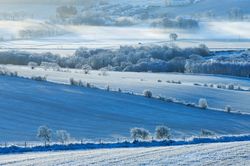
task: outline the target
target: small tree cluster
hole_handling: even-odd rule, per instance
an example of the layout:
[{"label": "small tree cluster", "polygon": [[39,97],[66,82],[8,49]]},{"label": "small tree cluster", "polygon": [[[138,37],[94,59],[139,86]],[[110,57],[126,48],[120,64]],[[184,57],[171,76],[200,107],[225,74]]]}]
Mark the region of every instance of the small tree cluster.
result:
[{"label": "small tree cluster", "polygon": [[[139,140],[139,139],[143,140],[147,140],[149,138],[150,134],[151,133],[147,130],[143,128],[133,128],[130,130],[131,138],[133,138],[135,140]],[[157,126],[155,130],[155,138],[158,139],[162,140],[165,139],[170,139],[171,135],[170,133],[170,129],[166,126],[162,126],[164,125],[160,126]]]},{"label": "small tree cluster", "polygon": [[47,80],[46,76],[42,77],[43,76],[32,76],[31,79],[37,81],[47,81]]},{"label": "small tree cluster", "polygon": [[[51,129],[46,126],[40,126],[37,131],[37,137],[43,141],[44,141],[44,145],[46,146],[50,141],[51,143],[53,133]],[[67,131],[63,130],[57,130],[55,134],[56,134],[56,140],[64,144],[65,143],[71,139],[70,135]]]},{"label": "small tree cluster", "polygon": [[134,140],[136,140],[140,139],[145,140],[149,138],[150,132],[147,130],[143,128],[133,128],[130,130],[131,136]]},{"label": "small tree cluster", "polygon": [[83,82],[81,80],[77,81],[72,78],[70,78],[70,85],[75,86],[83,86]]}]

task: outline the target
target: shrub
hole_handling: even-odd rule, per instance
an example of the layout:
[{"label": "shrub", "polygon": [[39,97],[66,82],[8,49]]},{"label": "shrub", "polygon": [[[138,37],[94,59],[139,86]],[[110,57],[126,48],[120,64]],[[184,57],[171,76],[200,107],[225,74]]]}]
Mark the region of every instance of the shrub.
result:
[{"label": "shrub", "polygon": [[155,132],[157,140],[158,139],[169,139],[171,135],[170,134],[170,129],[168,127],[164,126],[157,126]]},{"label": "shrub", "polygon": [[230,90],[234,90],[234,85],[232,84],[230,84],[226,87]]},{"label": "shrub", "polygon": [[70,78],[70,85],[72,85],[77,86],[78,84],[78,82],[72,78]]},{"label": "shrub", "polygon": [[215,135],[215,133],[211,131],[203,129],[201,131],[201,136],[202,136],[206,137]]},{"label": "shrub", "polygon": [[18,74],[15,70],[15,72],[12,72],[8,70],[4,67],[0,67],[0,75],[7,76],[15,77],[19,75]]},{"label": "shrub", "polygon": [[130,130],[131,136],[134,140],[136,140],[140,139],[144,140],[148,139],[150,134],[149,131],[143,128],[133,128]]},{"label": "shrub", "polygon": [[87,82],[86,85],[87,88],[91,88],[91,84]]},{"label": "shrub", "polygon": [[157,99],[163,101],[167,100],[165,98],[161,96],[157,96]]},{"label": "shrub", "polygon": [[29,67],[30,65],[31,69],[33,69],[39,65],[35,62],[29,62],[28,65]]},{"label": "shrub", "polygon": [[110,86],[108,84],[106,87],[107,92],[108,91],[110,91]]},{"label": "shrub", "polygon": [[175,33],[170,33],[169,37],[171,41],[176,41],[178,37],[179,36]]},{"label": "shrub", "polygon": [[218,83],[217,88],[221,89],[223,87],[221,86],[223,85],[219,84]]},{"label": "shrub", "polygon": [[199,107],[203,109],[207,109],[208,108],[208,104],[206,99],[202,98],[199,100]]},{"label": "shrub", "polygon": [[239,91],[243,90],[240,85],[239,87],[238,85],[237,90],[239,90]]},{"label": "shrub", "polygon": [[196,107],[196,104],[194,103],[186,103],[185,105],[189,107]]},{"label": "shrub", "polygon": [[229,113],[232,111],[232,107],[229,105],[228,104],[225,108],[225,111]]},{"label": "shrub", "polygon": [[32,76],[31,79],[37,81],[46,81],[48,79],[44,76],[45,77],[39,76]]},{"label": "shrub", "polygon": [[89,74],[90,72],[91,69],[92,71],[92,67],[90,65],[86,64],[85,66],[84,64],[81,68],[84,72],[84,74]]},{"label": "shrub", "polygon": [[148,98],[152,98],[152,92],[148,90],[144,90],[143,95]]}]

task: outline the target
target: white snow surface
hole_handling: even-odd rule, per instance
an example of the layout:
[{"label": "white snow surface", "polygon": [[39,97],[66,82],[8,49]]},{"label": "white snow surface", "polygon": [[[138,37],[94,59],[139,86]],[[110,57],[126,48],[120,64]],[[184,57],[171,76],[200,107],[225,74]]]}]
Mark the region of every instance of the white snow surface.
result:
[{"label": "white snow surface", "polygon": [[[18,78],[1,76],[0,79],[0,115],[1,134],[0,141],[13,141],[37,141],[36,132],[38,127],[42,125],[47,125],[54,130],[63,129],[69,131],[74,138],[79,139],[113,139],[125,137],[129,137],[129,130],[134,127],[143,127],[149,130],[153,133],[157,125],[165,124],[170,128],[173,136],[181,138],[199,134],[202,128],[213,131],[218,134],[248,134],[250,131],[250,115],[245,115],[208,110],[203,110],[182,105],[160,101],[143,97],[100,90],[45,82],[40,82]],[[159,89],[155,89],[154,93],[167,92],[172,89],[171,93],[190,98],[199,98],[197,93],[201,93],[203,97],[208,96],[211,90],[205,91],[197,90],[195,86],[189,91],[181,86],[163,84],[162,86],[154,84],[149,84],[142,82],[135,82],[142,77],[145,81],[155,82],[158,75],[133,73],[124,73],[127,75],[126,79],[121,78],[97,76],[97,72],[92,72],[96,75],[94,80],[99,81],[99,85],[104,85],[108,81],[113,83],[110,88],[119,87],[123,89],[140,91],[145,88],[159,87]],[[233,104],[240,105],[244,100],[248,101],[249,96],[242,96],[245,92],[232,92],[233,94],[227,94],[232,91],[221,90],[214,90],[214,94],[208,98],[208,102],[212,104],[213,98],[217,97],[222,100],[226,96],[221,96],[226,94],[231,98],[235,95],[239,95],[237,101],[233,101]],[[74,77],[78,74],[70,73],[65,73],[66,77],[55,72],[51,72],[55,76],[47,78],[56,80],[63,83],[68,81],[68,77]],[[23,75],[32,75],[32,71],[26,72],[19,67],[19,74],[23,72]],[[243,80],[242,84],[248,85],[249,82]],[[120,76],[125,77],[122,73],[113,73]],[[98,77],[104,78],[102,80],[95,79]],[[133,75],[138,78],[129,78]],[[85,78],[81,74],[79,78]],[[126,82],[123,80],[129,80],[132,82]],[[150,81],[150,76],[154,78]],[[191,79],[186,76],[186,80]],[[189,84],[184,86],[191,87]],[[43,75],[50,73],[48,72]]]},{"label": "white snow surface", "polygon": [[250,162],[250,142],[236,142],[232,143],[221,143],[207,144],[191,145],[181,146],[165,147],[143,148],[133,148],[109,149],[93,150],[79,151],[53,152],[31,153],[20,154],[4,155],[0,155],[0,165],[12,165],[17,166],[36,165],[40,166],[73,165],[115,165],[158,165],[156,166],[170,165],[222,165],[247,166]]}]

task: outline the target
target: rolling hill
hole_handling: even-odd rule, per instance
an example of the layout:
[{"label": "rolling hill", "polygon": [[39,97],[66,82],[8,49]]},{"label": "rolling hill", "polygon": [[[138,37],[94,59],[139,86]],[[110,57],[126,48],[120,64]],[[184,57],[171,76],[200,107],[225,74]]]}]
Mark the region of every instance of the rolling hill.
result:
[{"label": "rolling hill", "polygon": [[231,114],[224,112],[198,109],[161,101],[138,96],[87,88],[56,84],[47,82],[40,82],[19,78],[1,76],[0,79],[0,115],[0,126],[1,134],[0,141],[36,141],[36,131],[39,126],[43,125],[47,125],[54,130],[64,129],[71,133],[72,137],[79,139],[91,139],[95,140],[104,139],[113,139],[125,137],[129,137],[129,130],[133,127],[143,127],[148,129],[153,133],[156,126],[164,124],[170,127],[173,137],[181,137],[185,136],[198,135],[201,129],[207,129],[215,132],[218,134],[242,134],[250,132],[250,115]]}]

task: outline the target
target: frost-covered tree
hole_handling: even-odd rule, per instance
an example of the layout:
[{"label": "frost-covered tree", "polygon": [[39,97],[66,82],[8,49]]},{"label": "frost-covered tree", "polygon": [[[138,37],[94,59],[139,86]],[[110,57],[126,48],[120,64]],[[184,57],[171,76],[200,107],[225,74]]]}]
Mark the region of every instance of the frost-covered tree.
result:
[{"label": "frost-covered tree", "polygon": [[208,108],[208,104],[206,99],[202,98],[200,99],[199,100],[199,107],[203,109],[207,109]]},{"label": "frost-covered tree", "polygon": [[70,140],[70,135],[67,131],[63,130],[57,130],[56,132],[56,136],[57,140],[63,144]]},{"label": "frost-covered tree", "polygon": [[150,132],[147,130],[143,128],[132,128],[130,131],[131,137],[135,140],[136,140],[140,139],[145,140],[149,138]]},{"label": "frost-covered tree", "polygon": [[44,141],[46,147],[47,143],[49,143],[51,141],[52,135],[52,130],[50,129],[46,126],[40,126],[37,131],[37,137],[43,141]]},{"label": "frost-covered tree", "polygon": [[175,33],[170,33],[169,37],[171,41],[176,41],[178,37],[179,36]]},{"label": "frost-covered tree", "polygon": [[152,92],[149,90],[144,90],[143,93],[144,96],[148,98],[152,98]]},{"label": "frost-covered tree", "polygon": [[170,129],[166,126],[157,126],[155,132],[157,140],[158,139],[169,139],[171,135],[170,133]]}]

